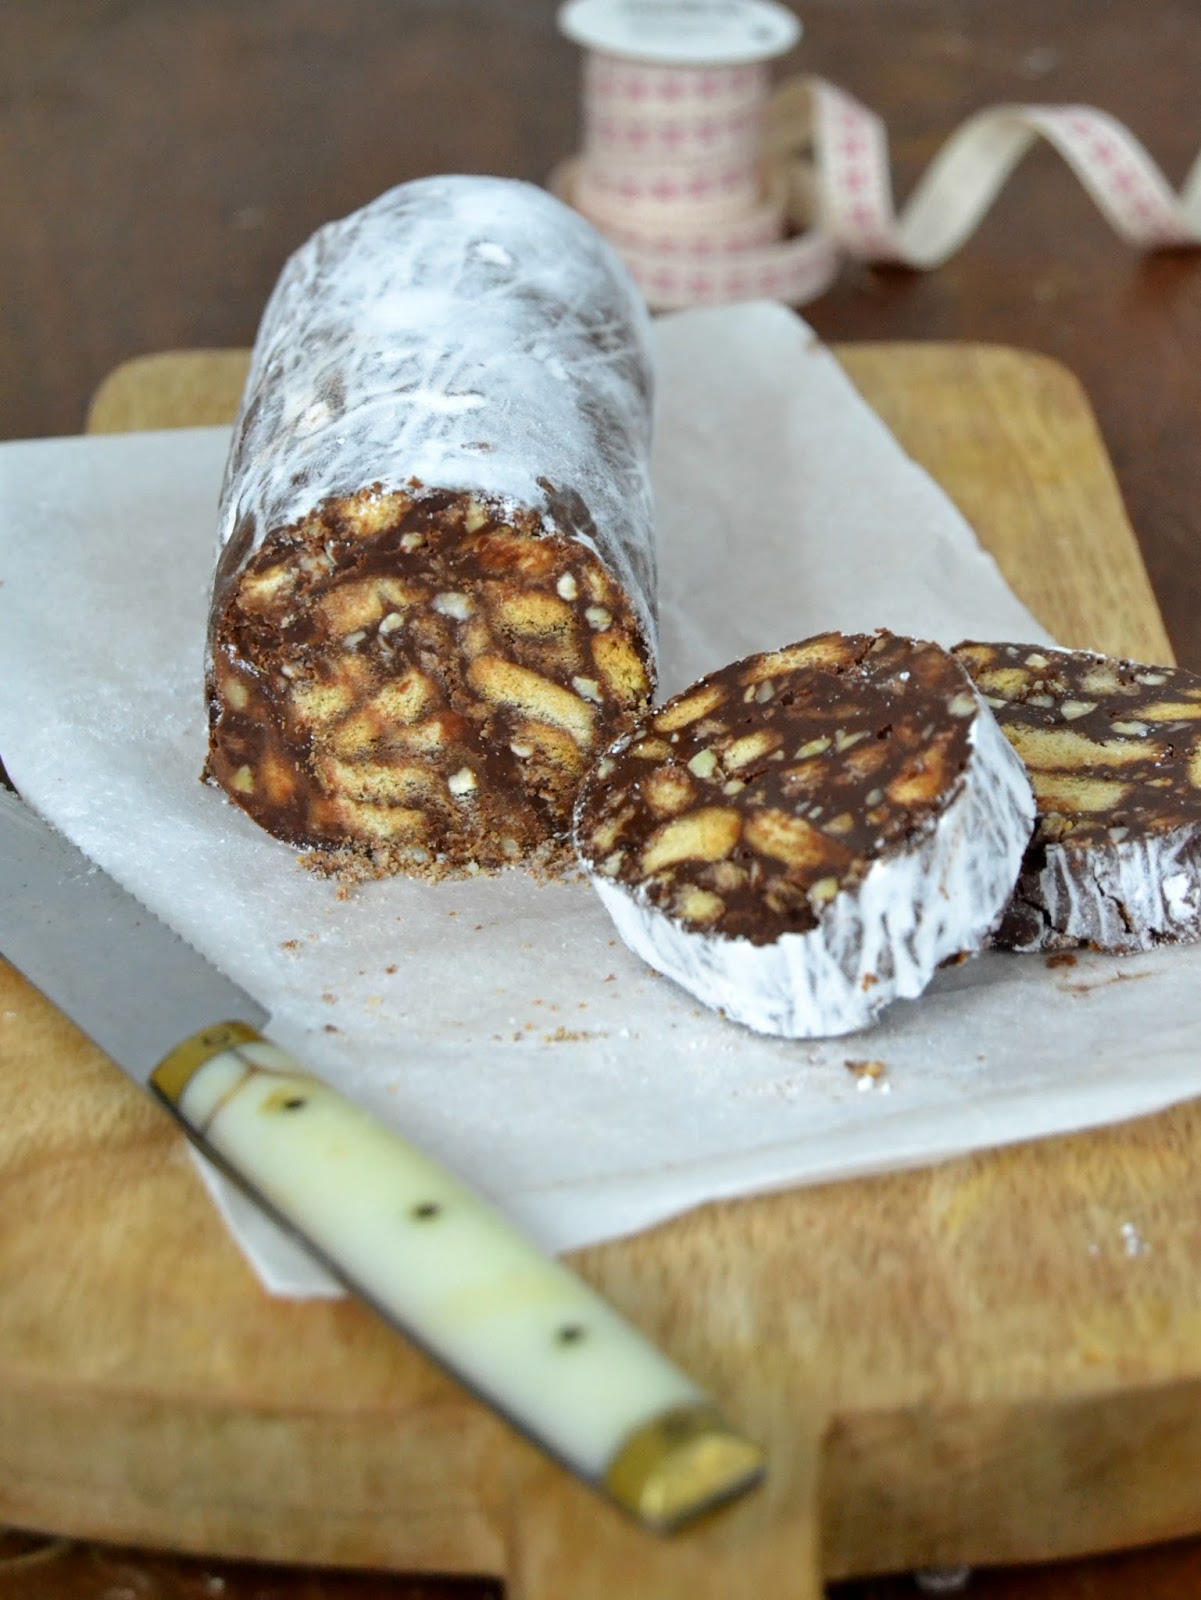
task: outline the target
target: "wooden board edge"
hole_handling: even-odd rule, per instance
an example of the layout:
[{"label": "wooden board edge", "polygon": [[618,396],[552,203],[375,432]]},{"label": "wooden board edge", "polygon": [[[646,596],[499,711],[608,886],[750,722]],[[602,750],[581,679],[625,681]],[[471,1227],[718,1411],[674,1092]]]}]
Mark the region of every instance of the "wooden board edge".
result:
[{"label": "wooden board edge", "polygon": [[[1003,1566],[1053,1562],[1196,1536],[1201,1526],[1196,1486],[1201,1480],[1201,1382],[1201,1378],[1045,1399],[938,1408],[927,1414],[899,1410],[856,1418],[853,1430],[831,1424],[822,1458],[821,1505],[824,1574],[829,1582],[928,1568]],[[916,1478],[926,1491],[920,1504],[907,1490]],[[870,1546],[873,1560],[865,1564],[862,1552]]]},{"label": "wooden board edge", "polygon": [[111,434],[143,430],[148,405],[154,412],[156,430],[230,424],[236,415],[250,360],[249,349],[227,347],[153,352],[126,360],[108,373],[95,390],[87,408],[84,431],[89,434]]}]

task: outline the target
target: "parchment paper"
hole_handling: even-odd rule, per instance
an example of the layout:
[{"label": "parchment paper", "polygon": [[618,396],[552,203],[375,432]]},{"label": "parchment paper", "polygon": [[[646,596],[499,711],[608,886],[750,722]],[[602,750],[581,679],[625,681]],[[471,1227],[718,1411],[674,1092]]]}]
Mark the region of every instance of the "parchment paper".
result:
[{"label": "parchment paper", "polygon": [[[476,1183],[549,1248],[562,1249],[640,1229],[707,1199],[859,1174],[1148,1112],[1200,1089],[1201,948],[1120,959],[1083,955],[1075,967],[1051,970],[1041,958],[989,955],[940,976],[920,1001],[897,1003],[874,1031],[825,1043],[767,1041],[707,1013],[621,947],[591,890],[582,884],[540,887],[516,870],[498,879],[434,885],[398,880],[365,886],[345,900],[198,778],[204,747],[201,664],[216,494],[228,439],[225,429],[9,444],[0,451],[0,753],[25,799],[272,1010],[272,1033],[326,1077]],[[887,627],[952,643],[966,635],[1046,641],[941,491],[906,457],[802,322],[777,306],[690,312],[658,325],[661,410],[655,473],[662,542],[663,694],[733,657],[832,627]],[[242,1246],[275,1293],[330,1293],[329,1280],[263,1222],[221,1194]],[[885,1062],[883,1079],[858,1078],[845,1063],[867,1057]]]}]

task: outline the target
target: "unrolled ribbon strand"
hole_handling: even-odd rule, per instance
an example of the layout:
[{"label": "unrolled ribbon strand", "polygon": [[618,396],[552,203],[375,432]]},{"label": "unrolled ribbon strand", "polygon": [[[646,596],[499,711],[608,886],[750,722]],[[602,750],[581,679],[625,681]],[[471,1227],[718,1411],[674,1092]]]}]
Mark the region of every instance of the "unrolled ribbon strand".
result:
[{"label": "unrolled ribbon strand", "polygon": [[1115,118],[1088,106],[1007,105],[985,110],[961,125],[943,146],[899,215],[893,199],[887,130],[880,118],[843,90],[817,77],[794,78],[770,94],[767,68],[661,66],[587,54],[584,66],[584,137],[582,154],[556,171],[551,184],[615,242],[653,306],[663,309],[765,296],[803,305],[828,289],[846,257],[926,269],[940,265],[968,239],[1027,150],[1041,137],[1058,151],[1117,232],[1142,250],[1201,244],[1201,156],[1178,197],[1140,143]]}]

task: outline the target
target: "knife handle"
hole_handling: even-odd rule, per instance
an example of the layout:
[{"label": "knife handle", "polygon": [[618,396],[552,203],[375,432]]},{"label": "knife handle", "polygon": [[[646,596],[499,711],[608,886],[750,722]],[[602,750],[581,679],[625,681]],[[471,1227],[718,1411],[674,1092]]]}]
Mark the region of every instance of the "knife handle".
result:
[{"label": "knife handle", "polygon": [[292,1056],[245,1024],[232,1021],[206,1029],[177,1046],[152,1072],[150,1084],[202,1151],[302,1242],[349,1288],[550,1454],[647,1525],[666,1532],[750,1486],[763,1472],[763,1452],[727,1425],[700,1389],[566,1266],[538,1250],[479,1195],[407,1141],[306,1071]]}]

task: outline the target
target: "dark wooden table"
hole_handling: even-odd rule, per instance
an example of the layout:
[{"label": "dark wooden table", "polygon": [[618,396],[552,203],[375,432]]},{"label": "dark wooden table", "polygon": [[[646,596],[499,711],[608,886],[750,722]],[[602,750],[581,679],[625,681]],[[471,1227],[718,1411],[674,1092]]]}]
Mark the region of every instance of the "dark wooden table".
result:
[{"label": "dark wooden table", "polygon": [[[247,344],[285,254],[317,226],[403,179],[440,170],[488,171],[539,180],[576,141],[578,55],[555,34],[549,0],[0,0],[0,438],[78,432],[93,387],[121,359],[161,348]],[[1115,238],[1055,156],[1040,150],[1028,159],[971,243],[934,276],[853,268],[806,315],[827,339],[972,339],[1014,343],[1058,357],[1080,376],[1097,410],[1179,661],[1201,671],[1201,251],[1140,259]],[[883,113],[893,132],[897,188],[903,195],[951,127],[976,108],[1001,101],[1091,101],[1133,127],[1173,181],[1180,181],[1201,142],[1201,6],[1182,0],[805,0],[806,39],[791,66],[830,76]],[[58,1547],[16,1532],[0,1536],[0,1594],[25,1599],[126,1594],[331,1600],[389,1593],[402,1600],[484,1600],[490,1585],[290,1573],[79,1546]],[[969,1592],[983,1600],[1190,1600],[1201,1591],[1201,1542],[1034,1571],[976,1574]],[[884,1600],[914,1591],[910,1579],[845,1586],[840,1600]]]}]

